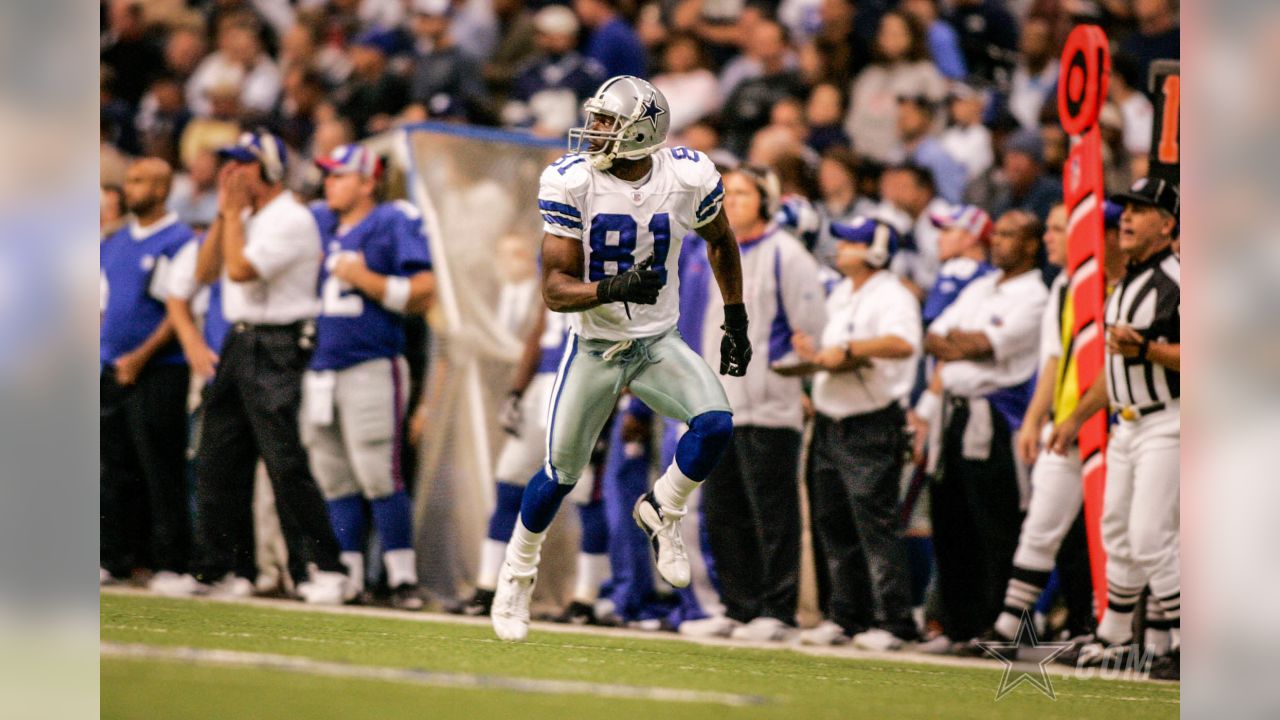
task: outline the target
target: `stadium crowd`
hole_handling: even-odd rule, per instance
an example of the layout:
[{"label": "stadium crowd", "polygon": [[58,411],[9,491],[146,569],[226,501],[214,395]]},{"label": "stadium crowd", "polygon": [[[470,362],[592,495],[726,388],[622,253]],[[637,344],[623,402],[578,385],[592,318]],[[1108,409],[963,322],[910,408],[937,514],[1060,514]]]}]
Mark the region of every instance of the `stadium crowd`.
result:
[{"label": "stadium crowd", "polygon": [[[493,126],[555,139],[580,122],[580,104],[608,77],[626,73],[650,79],[670,103],[670,144],[709,155],[724,171],[725,211],[740,243],[756,359],[745,379],[724,379],[735,413],[735,439],[702,495],[699,549],[722,609],[709,615],[692,591],[656,592],[643,539],[629,558],[599,534],[637,532],[602,509],[600,495],[582,500],[583,545],[573,603],[561,620],[667,628],[691,635],[834,644],[983,655],[978,641],[1013,641],[1024,615],[1104,662],[1142,646],[1176,674],[1179,635],[1177,507],[1178,359],[1177,188],[1146,176],[1153,122],[1146,78],[1151,62],[1179,55],[1177,0],[575,0],[570,4],[516,0],[112,0],[102,3],[101,150],[103,273],[124,276],[137,258],[109,246],[173,236],[144,258],[135,291],[103,283],[102,582],[149,581],[158,592],[248,594],[289,587],[310,603],[366,602],[362,541],[350,531],[367,510],[336,501],[365,495],[383,552],[389,602],[411,610],[424,606],[407,538],[404,477],[414,477],[409,427],[424,375],[420,287],[382,304],[406,317],[408,366],[393,489],[315,487],[316,443],[268,421],[300,401],[251,391],[301,381],[306,358],[282,358],[266,336],[248,349],[221,339],[304,321],[308,312],[246,320],[265,299],[196,291],[212,280],[197,240],[271,187],[333,203],[327,177],[343,173],[374,180],[376,161],[353,155],[352,144],[403,125],[427,120]],[[1120,298],[1108,312],[1108,383],[1079,402],[1065,400],[1057,361],[1071,349],[1061,330],[1067,224],[1061,179],[1069,142],[1057,119],[1058,61],[1066,35],[1080,21],[1102,25],[1114,47],[1110,94],[1100,116],[1108,207],[1108,281]],[[1104,537],[1109,553],[1107,615],[1095,624],[1074,437],[1083,419],[1106,406],[1113,418]],[[654,426],[651,410],[628,400],[602,438],[599,472],[604,495],[650,480],[635,447],[657,454],[679,428]],[[254,499],[231,475],[251,472],[259,454],[271,479],[285,548],[254,542],[239,518]],[[714,364],[719,298],[704,281],[683,280],[681,333]],[[231,387],[227,367],[240,368],[237,408],[187,421],[187,386]],[[810,531],[821,623],[800,631],[796,616],[805,530]],[[497,558],[510,531],[497,516],[520,493],[501,486],[484,553]],[[478,590],[456,610],[483,615],[492,599],[493,561],[482,561]],[[691,235],[681,257],[681,277],[705,267],[705,251]],[[248,538],[210,564],[209,536]],[[287,556],[282,577],[258,577],[263,555]],[[208,443],[228,448],[256,437],[258,454],[213,455]],[[230,180],[227,165],[260,165],[260,181]],[[534,363],[515,383],[511,414],[535,376]],[[175,299],[204,329],[174,322]],[[216,258],[233,281],[244,258]],[[528,352],[535,358],[546,326],[541,322]],[[429,270],[429,256],[404,267]]]}]

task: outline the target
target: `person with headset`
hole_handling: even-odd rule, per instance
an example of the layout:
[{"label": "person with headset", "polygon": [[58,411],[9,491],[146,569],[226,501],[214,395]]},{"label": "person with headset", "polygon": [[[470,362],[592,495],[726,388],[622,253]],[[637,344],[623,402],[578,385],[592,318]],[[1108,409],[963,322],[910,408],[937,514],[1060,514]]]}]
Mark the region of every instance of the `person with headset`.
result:
[{"label": "person with headset", "polygon": [[996,220],[991,241],[991,260],[996,269],[971,282],[929,327],[923,349],[937,360],[930,388],[917,402],[916,413],[928,423],[940,417],[939,470],[934,476],[930,506],[945,633],[920,648],[927,652],[952,652],[952,638],[971,638],[982,632],[1001,611],[1021,525],[1024,493],[1013,451],[1013,437],[1021,425],[1035,385],[1042,313],[1049,297],[1037,260],[1044,226],[1034,214],[1024,210],[1010,210]]},{"label": "person with headset", "polygon": [[[724,175],[724,210],[738,244],[743,271],[743,294],[749,317],[757,318],[748,331],[755,356],[768,359],[749,366],[745,376],[720,378],[736,419],[733,436],[703,489],[703,514],[726,615],[684,622],[680,627],[681,634],[779,642],[794,636],[799,584],[801,531],[797,477],[803,424],[801,379],[772,373],[769,366],[795,364],[790,342],[793,328],[816,334],[824,323],[823,295],[818,263],[797,239],[770,220],[778,211],[780,191],[777,176],[767,168],[744,164]],[[716,283],[706,283],[705,306],[689,313],[702,320],[704,356],[711,360],[724,314]]]},{"label": "person with headset", "polygon": [[244,133],[237,144],[218,151],[227,161],[219,173],[219,214],[197,254],[195,280],[205,285],[221,278],[223,314],[232,327],[219,352],[218,371],[205,391],[202,437],[196,463],[196,553],[191,575],[172,588],[173,594],[250,594],[257,573],[251,537],[253,481],[257,458],[263,458],[273,489],[292,568],[312,567],[307,577],[293,577],[301,598],[315,604],[342,604],[346,575],[324,500],[308,468],[308,457],[300,442],[299,419],[303,375],[314,347],[314,321],[319,305],[316,289],[322,253],[320,232],[310,212],[285,186],[286,151],[283,141],[267,132]]},{"label": "person with headset", "polygon": [[792,338],[799,359],[816,375],[811,396],[816,415],[811,451],[813,528],[825,556],[831,588],[826,620],[800,637],[805,644],[832,645],[851,642],[859,648],[881,651],[895,650],[918,637],[912,614],[906,547],[898,529],[898,494],[907,445],[904,408],[915,379],[922,329],[920,307],[912,292],[887,268],[898,247],[898,234],[890,224],[861,216],[848,225],[834,222],[830,229],[837,242],[835,261],[844,278],[827,298],[827,321],[819,339],[798,331]]}]

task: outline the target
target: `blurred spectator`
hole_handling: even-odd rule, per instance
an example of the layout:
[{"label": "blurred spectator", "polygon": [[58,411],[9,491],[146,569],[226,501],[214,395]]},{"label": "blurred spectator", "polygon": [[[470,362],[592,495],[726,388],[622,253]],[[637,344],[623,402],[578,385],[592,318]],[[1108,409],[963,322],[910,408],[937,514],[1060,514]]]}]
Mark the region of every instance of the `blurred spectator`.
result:
[{"label": "blurred spectator", "polygon": [[527,9],[526,0],[493,0],[493,9],[497,25],[497,39],[494,51],[483,68],[484,79],[497,97],[505,96],[520,67],[537,52],[533,13]]},{"label": "blurred spectator", "polygon": [[[800,516],[797,472],[804,419],[802,409],[803,388],[799,377],[782,377],[770,370],[774,363],[794,362],[790,341],[792,329],[814,336],[822,329],[825,315],[816,262],[795,238],[770,224],[779,196],[779,182],[768,169],[746,166],[725,175],[725,212],[739,244],[743,267],[743,296],[750,316],[757,319],[750,341],[763,361],[749,368],[747,376],[722,380],[735,417],[734,436],[703,490],[703,513],[726,614],[680,630],[686,634],[729,635],[739,639],[781,641],[793,635],[800,580]],[[702,328],[717,334],[723,322],[718,288],[711,282]],[[718,357],[719,350],[708,335],[701,344],[707,356]]]},{"label": "blurred spectator", "polygon": [[827,0],[783,0],[777,5],[776,20],[785,27],[790,35],[797,44],[805,44],[821,33],[824,26],[823,7]]},{"label": "blurred spectator", "polygon": [[949,212],[952,206],[937,195],[932,175],[928,170],[917,165],[906,164],[887,168],[881,176],[882,217],[889,219],[902,236],[902,247],[895,257],[891,268],[921,301],[935,282],[939,266],[938,251],[939,229],[929,220],[932,215]]},{"label": "blurred spectator", "polygon": [[417,40],[418,52],[413,69],[410,88],[411,116],[417,119],[448,114],[450,105],[460,107],[463,113],[474,122],[486,122],[491,113],[488,94],[481,77],[481,69],[478,63],[458,46],[450,33],[450,0],[412,0],[413,26]]},{"label": "blurred spectator", "polygon": [[981,121],[985,106],[984,94],[967,85],[957,83],[952,85],[949,96],[949,124],[940,136],[941,144],[947,152],[965,166],[968,178],[972,180],[986,173],[994,164],[994,155],[991,132]]},{"label": "blurred spectator", "polygon": [[195,71],[206,52],[206,39],[200,27],[180,26],[171,30],[164,47],[164,56],[167,69],[185,82]]},{"label": "blurred spectator", "polygon": [[898,162],[902,158],[897,126],[898,96],[921,95],[939,101],[945,94],[945,82],[929,58],[923,28],[915,18],[900,11],[890,11],[883,16],[876,38],[874,62],[860,72],[852,85],[850,107],[845,122],[845,129],[851,137],[859,154],[881,162]]},{"label": "blurred spectator", "polygon": [[286,71],[282,96],[268,123],[271,130],[284,140],[290,148],[303,148],[308,146],[314,133],[317,112],[325,102],[325,90],[322,79],[318,72],[304,67],[293,67]]},{"label": "blurred spectator", "polygon": [[1122,118],[1123,145],[1129,155],[1148,155],[1151,148],[1154,112],[1152,103],[1145,94],[1146,78],[1141,72],[1138,58],[1118,52],[1112,59],[1112,71],[1108,87],[1110,98],[1119,110]]},{"label": "blurred spectator", "polygon": [[1001,215],[1012,209],[1027,209],[1043,220],[1054,204],[1061,201],[1063,190],[1061,180],[1046,173],[1044,162],[1044,142],[1038,129],[1028,129],[1016,132],[1005,141],[1001,166],[1003,176],[990,207],[994,215]]},{"label": "blurred spectator", "polygon": [[388,59],[393,51],[391,34],[370,30],[354,40],[350,50],[352,70],[347,82],[338,88],[333,97],[340,115],[349,120],[359,139],[390,129],[393,117],[403,111],[409,100],[409,88],[404,78],[388,69]]},{"label": "blurred spectator", "polygon": [[164,56],[159,47],[148,37],[142,1],[138,0],[109,0],[107,7],[107,30],[102,39],[101,65],[113,71],[115,95],[131,106],[135,107],[155,76],[164,67]]},{"label": "blurred spectator", "polygon": [[179,221],[197,228],[208,228],[216,217],[218,208],[217,177],[218,162],[215,153],[207,147],[196,152],[187,168],[187,172],[178,174],[174,179],[168,205],[169,209],[177,215]]},{"label": "blurred spectator", "polygon": [[821,83],[811,89],[805,109],[808,125],[808,136],[805,143],[819,156],[834,147],[851,147],[851,142],[841,123],[844,113],[844,99],[840,87],[831,83]]},{"label": "blurred spectator", "polygon": [[491,56],[497,44],[499,35],[499,23],[490,0],[457,0],[452,2],[454,10],[450,28],[451,34],[456,44],[474,59],[483,63]]},{"label": "blurred spectator", "polygon": [[[797,68],[797,61],[789,46],[786,30],[767,18],[757,18],[749,21],[744,20],[738,23],[739,32],[738,43],[741,51],[721,65],[718,79],[721,97],[728,98],[743,81],[764,75],[766,65],[780,62],[783,67],[790,69]],[[767,23],[775,25],[777,29],[762,32],[760,28]]]},{"label": "blurred spectator", "polygon": [[671,108],[670,131],[678,133],[690,124],[716,111],[720,106],[721,99],[716,76],[710,70],[698,40],[691,34],[678,33],[670,35],[663,51],[662,72],[651,81],[666,97]]},{"label": "blurred spectator", "polygon": [[[337,86],[347,80],[352,70],[350,58],[344,44],[354,27],[349,27],[340,20],[325,27],[322,18],[309,15],[299,18],[299,22],[282,35],[278,57],[280,68],[285,72],[296,67],[313,69],[319,72],[328,86]],[[392,33],[397,51],[407,51],[409,43]],[[330,33],[330,38],[325,37],[326,30]]]},{"label": "blurred spectator", "polygon": [[812,41],[802,47],[802,54],[808,56],[817,67],[811,69],[817,76],[810,78],[814,81],[832,82],[844,87],[871,62],[879,8],[880,3],[864,2],[855,3],[851,0],[822,0],[819,7],[820,30]]},{"label": "blurred spectator", "polygon": [[100,240],[104,240],[122,227],[127,221],[123,188],[118,185],[109,185],[105,184],[100,186]]},{"label": "blurred spectator", "polygon": [[750,39],[751,55],[760,62],[760,72],[758,76],[748,78],[738,83],[726,100],[722,112],[726,128],[724,143],[730,151],[739,154],[746,150],[753,134],[767,123],[773,106],[784,98],[802,99],[805,95],[805,86],[797,70],[787,68],[786,60],[789,52],[784,28],[771,21],[763,21],[755,26]]},{"label": "blurred spectator", "polygon": [[569,129],[578,125],[581,103],[593,94],[607,78],[603,66],[593,59],[584,56],[576,50],[579,26],[576,16],[566,6],[550,5],[539,10],[534,19],[539,54],[525,64],[516,76],[509,98],[503,110],[504,123],[511,126],[531,129],[534,134],[547,137],[563,137]]},{"label": "blurred spectator", "polygon": [[100,69],[100,134],[109,142],[125,153],[136,154],[140,151],[134,119],[135,107],[116,94],[115,69],[103,65]]},{"label": "blurred spectator", "polygon": [[915,17],[925,27],[930,54],[942,74],[950,80],[965,80],[968,72],[955,28],[948,22],[940,17],[939,0],[905,0],[902,4],[903,9]]},{"label": "blurred spectator", "polygon": [[906,447],[904,404],[914,383],[921,331],[918,302],[887,269],[897,243],[896,232],[887,224],[861,217],[852,224],[832,227],[839,244],[835,263],[844,277],[827,300],[827,323],[819,339],[797,332],[794,337],[797,356],[817,371],[811,396],[816,414],[811,451],[813,531],[825,558],[832,588],[825,622],[801,636],[809,644],[832,645],[852,641],[857,648],[880,651],[898,650],[918,635],[912,615],[906,549],[898,529],[898,498]]},{"label": "blurred spectator", "polygon": [[1120,44],[1120,52],[1133,57],[1137,62],[1137,77],[1140,84],[1131,86],[1146,93],[1150,65],[1156,59],[1180,59],[1180,29],[1177,0],[1133,0],[1133,15],[1137,22],[1137,30]]},{"label": "blurred spectator", "polygon": [[814,251],[815,256],[823,263],[835,267],[837,240],[831,232],[831,225],[836,222],[847,224],[852,223],[856,217],[872,217],[875,211],[875,202],[859,194],[859,160],[848,147],[837,146],[829,149],[822,155],[818,171],[818,180],[820,199],[816,205],[821,221],[821,230]]},{"label": "blurred spectator", "polygon": [[236,87],[239,104],[245,110],[266,114],[272,110],[280,93],[282,80],[278,66],[263,52],[258,36],[258,25],[250,15],[230,15],[218,23],[217,50],[205,58],[194,71],[186,86],[187,105],[197,117],[217,114],[211,94],[227,87]]},{"label": "blurred spectator", "polygon": [[987,262],[993,226],[989,215],[983,209],[970,205],[963,205],[946,214],[932,215],[929,220],[940,230],[938,245],[940,265],[937,279],[926,297],[922,313],[922,320],[927,327],[949,307],[969,283],[991,271],[993,267]]},{"label": "blurred spectator", "polygon": [[603,64],[607,76],[630,75],[647,79],[647,53],[633,29],[618,12],[618,0],[574,0],[573,7],[580,20],[590,30],[584,49],[585,55]]},{"label": "blurred spectator", "polygon": [[160,158],[173,165],[178,163],[180,138],[192,116],[184,101],[182,84],[176,76],[164,73],[158,77],[142,100],[135,122],[138,131],[141,150],[145,155]]},{"label": "blurred spectator", "polygon": [[1018,29],[1016,20],[1006,8],[1003,0],[952,0],[953,9],[949,19],[960,35],[960,42],[971,77],[975,76],[987,82],[1002,85],[1008,82],[1008,74],[1014,63],[1018,41]]},{"label": "blurred spectator", "polygon": [[1040,320],[1049,293],[1036,266],[1042,223],[1026,211],[1014,211],[999,217],[992,236],[992,262],[998,270],[973,281],[930,327],[924,343],[925,351],[943,362],[915,408],[919,416],[930,422],[940,417],[942,430],[940,474],[934,480],[930,505],[945,634],[927,650],[950,651],[950,638],[965,639],[977,636],[1000,611],[1021,524],[1019,484],[1011,436],[1018,429],[1029,402],[1038,363]]},{"label": "blurred spectator", "polygon": [[928,169],[932,173],[939,196],[951,203],[959,202],[965,188],[967,173],[965,166],[949,154],[936,135],[935,130],[936,105],[930,98],[922,96],[903,96],[898,98],[898,129],[907,161]]},{"label": "blurred spectator", "polygon": [[1008,110],[1024,128],[1036,128],[1040,125],[1041,111],[1046,102],[1056,103],[1056,92],[1059,70],[1058,50],[1053,43],[1051,24],[1043,18],[1031,18],[1023,25],[1018,62],[1013,72],[1008,102]]}]

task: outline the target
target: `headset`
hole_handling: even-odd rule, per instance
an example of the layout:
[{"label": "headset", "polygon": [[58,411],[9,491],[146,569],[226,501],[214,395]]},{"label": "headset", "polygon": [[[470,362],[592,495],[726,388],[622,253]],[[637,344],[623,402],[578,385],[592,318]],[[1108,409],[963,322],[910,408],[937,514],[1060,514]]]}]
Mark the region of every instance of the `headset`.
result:
[{"label": "headset", "polygon": [[885,268],[890,260],[896,244],[893,239],[893,231],[887,223],[875,220],[876,225],[872,241],[868,246],[865,258],[867,263],[879,269]]},{"label": "headset", "polygon": [[778,211],[780,204],[780,198],[781,192],[780,183],[775,173],[767,167],[743,163],[735,168],[734,172],[740,173],[752,181],[756,187],[760,200],[758,211],[761,220],[770,221]]}]

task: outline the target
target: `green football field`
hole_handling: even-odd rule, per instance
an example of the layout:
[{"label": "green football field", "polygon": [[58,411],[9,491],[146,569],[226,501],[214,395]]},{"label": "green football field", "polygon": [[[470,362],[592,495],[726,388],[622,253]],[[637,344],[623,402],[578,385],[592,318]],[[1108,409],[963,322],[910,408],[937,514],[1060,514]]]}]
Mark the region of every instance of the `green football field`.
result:
[{"label": "green football field", "polygon": [[931,664],[859,657],[852,651],[817,655],[789,650],[647,638],[620,632],[553,632],[536,626],[525,644],[496,641],[486,623],[372,612],[337,613],[304,610],[299,606],[164,599],[137,594],[108,592],[101,596],[101,714],[103,718],[375,719],[410,718],[481,720],[595,720],[714,718],[1125,718],[1172,718],[1179,714],[1179,685],[1051,675],[1053,700],[1025,681],[997,702],[1002,673],[1000,664]]}]

